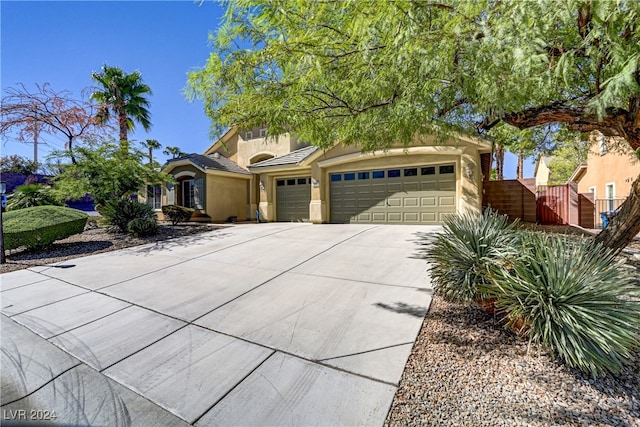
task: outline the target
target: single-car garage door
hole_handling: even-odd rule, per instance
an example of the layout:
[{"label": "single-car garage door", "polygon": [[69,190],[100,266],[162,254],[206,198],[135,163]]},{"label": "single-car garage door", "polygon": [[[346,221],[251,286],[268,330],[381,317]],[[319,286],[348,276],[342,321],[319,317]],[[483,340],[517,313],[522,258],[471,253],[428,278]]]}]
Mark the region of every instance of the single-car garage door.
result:
[{"label": "single-car garage door", "polygon": [[335,173],[330,173],[330,221],[334,223],[399,223],[422,224],[441,224],[445,216],[456,212],[456,176],[454,164],[432,165]]},{"label": "single-car garage door", "polygon": [[295,221],[309,221],[309,208],[311,197],[311,177],[293,177],[291,178],[276,179],[276,213],[277,221],[282,221],[286,222]]}]

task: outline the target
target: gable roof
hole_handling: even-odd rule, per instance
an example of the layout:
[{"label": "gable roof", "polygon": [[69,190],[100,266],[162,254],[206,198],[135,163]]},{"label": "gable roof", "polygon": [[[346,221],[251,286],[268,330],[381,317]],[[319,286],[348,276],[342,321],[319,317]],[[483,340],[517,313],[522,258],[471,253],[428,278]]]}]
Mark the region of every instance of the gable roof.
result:
[{"label": "gable roof", "polygon": [[[252,173],[241,167],[231,160],[216,153],[212,155],[205,155],[193,153],[173,159],[168,161],[166,167],[176,166],[180,163],[188,162],[194,165],[204,171],[209,170],[214,170],[249,175]],[[173,162],[176,165],[172,165]]]},{"label": "gable roof", "polygon": [[578,182],[583,178],[586,173],[588,167],[588,163],[582,163],[578,165],[576,169],[568,180],[567,182]]},{"label": "gable roof", "polygon": [[536,176],[540,165],[543,164],[548,168],[549,164],[553,157],[553,156],[544,155],[540,155],[537,159],[535,165],[534,172],[534,176]]},{"label": "gable roof", "polygon": [[250,169],[254,169],[266,167],[278,166],[295,165],[299,164],[319,149],[315,146],[308,146],[303,148],[293,151],[285,155],[275,157],[256,163],[247,167]]}]

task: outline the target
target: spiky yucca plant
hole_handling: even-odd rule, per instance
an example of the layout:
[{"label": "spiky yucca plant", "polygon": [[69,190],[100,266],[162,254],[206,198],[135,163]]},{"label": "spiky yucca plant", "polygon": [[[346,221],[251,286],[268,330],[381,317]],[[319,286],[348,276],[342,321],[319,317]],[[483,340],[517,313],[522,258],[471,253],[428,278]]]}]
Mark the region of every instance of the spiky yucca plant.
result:
[{"label": "spiky yucca plant", "polygon": [[600,246],[594,246],[591,241],[584,239],[578,240],[563,236],[551,236],[531,233],[522,238],[524,253],[513,263],[511,271],[493,267],[491,275],[493,284],[492,293],[497,297],[497,305],[504,310],[509,318],[523,320],[531,342],[538,343],[567,364],[595,377],[608,372],[616,372],[621,369],[639,343],[640,335],[640,294],[632,276],[614,260],[614,252]]},{"label": "spiky yucca plant", "polygon": [[434,284],[435,292],[446,300],[454,302],[467,303],[480,299],[486,292],[485,287],[491,284],[487,277],[488,265],[495,263],[499,263],[515,255],[515,245],[518,240],[518,235],[515,222],[510,224],[506,216],[499,215],[494,211],[488,209],[481,215],[475,215],[470,213],[448,216],[444,224],[444,231],[438,235],[436,241],[429,249],[427,253],[427,259],[431,262],[430,273]]}]

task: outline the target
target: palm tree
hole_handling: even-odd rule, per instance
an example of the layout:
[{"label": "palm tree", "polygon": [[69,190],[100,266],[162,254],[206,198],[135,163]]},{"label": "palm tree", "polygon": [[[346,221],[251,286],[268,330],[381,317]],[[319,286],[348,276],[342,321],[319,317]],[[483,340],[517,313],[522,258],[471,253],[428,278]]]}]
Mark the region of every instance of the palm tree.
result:
[{"label": "palm tree", "polygon": [[143,147],[148,149],[149,163],[150,165],[153,164],[153,150],[156,150],[161,148],[162,146],[157,140],[153,139],[146,139],[145,141],[141,143]]},{"label": "palm tree", "polygon": [[164,154],[173,158],[181,157],[182,156],[186,154],[182,151],[181,151],[179,147],[167,146],[163,152]]},{"label": "palm tree", "polygon": [[93,72],[91,77],[101,86],[89,97],[100,104],[97,117],[103,123],[108,121],[112,114],[116,117],[119,128],[120,146],[123,151],[128,151],[128,132],[134,130],[136,121],[147,131],[151,128],[149,107],[150,103],[146,96],[152,94],[150,87],[142,82],[141,74],[138,70],[128,74],[118,67],[111,67],[104,64],[101,73]]}]

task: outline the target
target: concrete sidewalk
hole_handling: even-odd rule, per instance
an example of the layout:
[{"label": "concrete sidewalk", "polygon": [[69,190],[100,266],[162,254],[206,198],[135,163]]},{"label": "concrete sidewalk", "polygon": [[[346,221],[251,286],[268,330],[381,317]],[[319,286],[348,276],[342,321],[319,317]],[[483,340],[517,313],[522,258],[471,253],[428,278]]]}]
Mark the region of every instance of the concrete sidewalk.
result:
[{"label": "concrete sidewalk", "polygon": [[27,420],[86,425],[382,425],[388,411],[405,364],[430,303],[431,290],[424,260],[421,256],[421,238],[433,234],[439,227],[417,226],[319,225],[287,223],[237,225],[203,234],[73,260],[59,264],[0,275],[2,371],[1,386],[2,422]]}]

